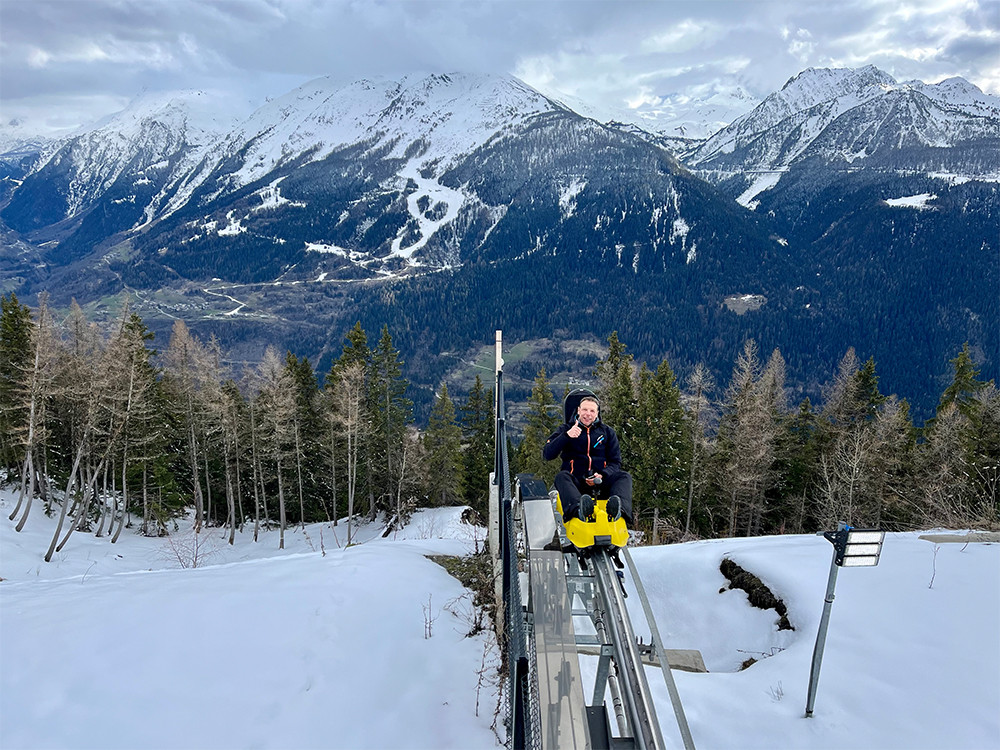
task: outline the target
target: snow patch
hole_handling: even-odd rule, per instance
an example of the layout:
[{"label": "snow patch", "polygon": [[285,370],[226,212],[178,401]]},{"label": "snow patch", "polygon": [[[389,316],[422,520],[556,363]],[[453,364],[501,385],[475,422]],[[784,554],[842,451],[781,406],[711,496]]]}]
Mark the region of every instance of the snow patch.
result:
[{"label": "snow patch", "polygon": [[408,222],[400,231],[392,243],[390,254],[407,260],[410,266],[418,264],[413,260],[413,255],[424,246],[438,230],[455,219],[467,198],[461,191],[443,185],[435,179],[422,176],[419,164],[416,160],[412,160],[400,171],[400,177],[405,181],[413,181],[418,187],[407,195],[407,207],[416,224],[416,241],[403,248],[403,242],[414,235],[413,222]]},{"label": "snow patch", "polygon": [[670,242],[673,243],[676,238],[680,238],[683,244],[690,230],[690,227],[682,217],[678,217],[673,221],[670,236]]},{"label": "snow patch", "polygon": [[782,171],[775,171],[759,175],[754,181],[741,195],[736,198],[737,203],[751,210],[755,210],[760,202],[753,199],[764,191],[771,189],[777,185],[783,173]]},{"label": "snow patch", "polygon": [[728,295],[724,300],[725,307],[738,315],[742,315],[749,311],[754,311],[759,309],[767,303],[767,299],[764,295],[750,294]]},{"label": "snow patch", "polygon": [[229,224],[217,232],[219,236],[234,236],[247,231],[247,229],[241,224],[241,220],[237,218],[233,218],[233,212],[229,212],[227,215],[227,219],[229,220]]},{"label": "snow patch", "polygon": [[350,258],[351,251],[341,247],[334,245],[318,243],[305,242],[305,251],[336,255],[341,257]]},{"label": "snow patch", "polygon": [[563,188],[559,198],[559,203],[562,215],[564,219],[571,217],[575,211],[576,207],[576,198],[583,190],[586,186],[586,181],[575,178],[567,187]]},{"label": "snow patch", "polygon": [[283,205],[298,207],[306,207],[307,203],[298,201],[292,201],[281,196],[279,185],[287,176],[287,174],[277,179],[264,188],[262,188],[255,193],[261,200],[261,205],[251,209],[255,212],[270,209],[277,208]]},{"label": "snow patch", "polygon": [[926,193],[922,193],[916,195],[884,200],[886,204],[892,207],[896,207],[911,208],[919,210],[933,210],[933,206],[927,205],[930,201],[935,200],[938,196],[934,194]]}]

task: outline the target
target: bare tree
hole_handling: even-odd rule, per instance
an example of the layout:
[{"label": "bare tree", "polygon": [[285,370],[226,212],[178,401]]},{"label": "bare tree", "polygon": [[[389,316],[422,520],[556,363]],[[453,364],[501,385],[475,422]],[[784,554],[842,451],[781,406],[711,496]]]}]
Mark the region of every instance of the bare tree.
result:
[{"label": "bare tree", "polygon": [[[64,385],[60,394],[66,402],[71,416],[74,458],[67,482],[64,498],[54,534],[44,559],[49,562],[57,548],[64,546],[87,510],[98,470],[94,470],[90,462],[95,448],[94,444],[105,406],[102,402],[106,395],[106,375],[103,342],[97,327],[87,322],[82,310],[74,299],[68,323],[70,342],[62,373]],[[73,520],[62,542],[57,543],[73,499]],[[107,450],[101,460],[107,460]]]},{"label": "bare tree", "polygon": [[[156,372],[150,361],[151,354],[145,344],[152,336],[138,317],[132,313],[126,296],[119,323],[107,347],[107,393],[112,431],[117,438],[111,447],[120,462],[121,476],[121,507],[118,509],[117,492],[102,493],[105,501],[102,505],[102,522],[97,535],[103,534],[103,521],[105,514],[111,517],[111,541],[116,542],[124,526],[129,504],[129,470],[139,463],[145,469],[156,444],[163,444],[162,429],[155,404],[156,385]],[[142,493],[144,505],[143,532],[149,534],[148,487],[147,473],[144,469]]]},{"label": "bare tree", "polygon": [[824,527],[836,527],[837,521],[845,521],[852,524],[862,523],[860,503],[867,475],[867,465],[872,447],[871,431],[862,423],[858,423],[840,435],[836,441],[834,450],[822,453],[820,457],[820,471],[821,481],[818,519]]},{"label": "bare tree", "polygon": [[994,435],[988,439],[992,449],[983,450],[977,446],[977,427],[957,402],[947,403],[940,409],[919,455],[918,471],[921,495],[921,510],[925,524],[943,525],[955,528],[997,528],[1000,524],[997,505],[998,467],[996,426],[1000,424],[1000,400],[992,384],[975,397],[988,412],[975,415],[990,426]]},{"label": "bare tree", "polygon": [[703,422],[709,417],[711,405],[708,395],[714,385],[711,373],[703,363],[697,364],[688,381],[689,394],[685,399],[685,405],[691,419],[692,441],[692,456],[689,479],[685,529],[685,535],[690,533],[692,511],[698,474],[699,460],[705,442],[705,431]]},{"label": "bare tree", "polygon": [[263,509],[265,525],[269,522],[267,513],[266,496],[264,492],[260,452],[258,448],[258,435],[259,423],[257,417],[257,397],[252,393],[248,401],[250,422],[251,461],[255,508],[254,519],[254,542],[258,541],[261,524],[261,513]]},{"label": "bare tree", "polygon": [[[328,453],[330,477],[330,501],[333,509],[327,509],[327,518],[335,527],[338,522],[337,467],[337,459],[340,446],[338,439],[338,418],[335,401],[334,375],[332,372],[327,378],[324,389],[320,395],[320,412],[324,419],[325,433],[324,447]],[[323,508],[327,508],[325,500]]]},{"label": "bare tree", "polygon": [[741,527],[746,534],[758,533],[766,510],[766,494],[774,482],[775,445],[778,431],[777,417],[784,397],[784,363],[777,349],[772,355],[766,368],[761,371],[756,343],[749,339],[738,357],[727,393],[724,415],[720,424],[720,439],[724,461],[720,483],[729,499],[729,532],[736,535]]},{"label": "bare tree", "polygon": [[285,481],[285,466],[293,451],[293,441],[295,402],[295,385],[290,373],[273,347],[268,347],[256,371],[261,409],[261,421],[266,427],[265,444],[274,461],[278,492],[279,514],[279,548],[284,549],[284,534],[287,524]]},{"label": "bare tree", "polygon": [[201,398],[200,390],[208,356],[204,348],[191,334],[186,324],[179,319],[174,325],[165,358],[165,373],[173,388],[184,418],[184,430],[187,443],[187,457],[189,464],[195,510],[195,530],[199,532],[205,520],[205,502],[201,483],[199,463],[199,436],[204,407]]}]

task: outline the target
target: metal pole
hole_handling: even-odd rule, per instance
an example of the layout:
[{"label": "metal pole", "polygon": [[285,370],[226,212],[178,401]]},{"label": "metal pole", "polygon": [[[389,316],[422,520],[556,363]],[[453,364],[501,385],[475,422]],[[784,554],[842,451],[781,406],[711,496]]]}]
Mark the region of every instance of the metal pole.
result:
[{"label": "metal pole", "polygon": [[805,717],[812,718],[816,693],[831,611],[839,567],[836,564],[837,553],[835,548],[832,558],[824,606],[813,654],[810,676]]}]

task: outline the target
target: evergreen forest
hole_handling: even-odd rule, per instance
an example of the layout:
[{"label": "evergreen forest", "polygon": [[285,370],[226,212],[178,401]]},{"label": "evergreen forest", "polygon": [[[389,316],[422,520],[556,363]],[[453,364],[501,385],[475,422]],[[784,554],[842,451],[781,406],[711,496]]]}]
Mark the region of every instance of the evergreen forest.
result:
[{"label": "evergreen forest", "polygon": [[[93,323],[76,303],[58,320],[43,294],[32,310],[11,294],[0,298],[0,470],[18,499],[9,517],[20,531],[33,509],[59,518],[46,561],[78,532],[117,539],[125,527],[149,536],[170,535],[179,516],[191,513],[196,528],[219,527],[232,544],[237,530],[279,528],[282,547],[286,528],[323,521],[336,526],[339,541],[350,544],[357,523],[382,519],[387,535],[404,524],[417,507],[464,504],[485,519],[494,454],[494,385],[477,378],[464,394],[437,389],[425,428],[417,426],[400,355],[387,325],[372,340],[359,322],[350,330],[330,368],[319,374],[309,360],[270,347],[255,366],[235,375],[217,339],[200,340],[178,319],[163,348],[126,300],[113,326]],[[752,338],[745,341],[727,382],[715,383],[707,367],[697,366],[682,384],[666,359],[653,369],[637,362],[615,330],[593,373],[603,419],[619,433],[624,468],[633,473],[636,540],[655,543],[713,537],[816,532],[838,524],[888,529],[1000,527],[1000,395],[994,382],[984,380],[967,344],[951,360],[953,373],[932,417],[917,427],[906,401],[880,391],[876,363],[847,350],[834,373],[814,375],[824,382],[822,403],[790,403],[781,351],[763,352]],[[550,485],[559,463],[541,461],[541,446],[562,420],[562,404],[542,368],[534,378],[522,432],[512,449],[512,473],[536,474]]]}]

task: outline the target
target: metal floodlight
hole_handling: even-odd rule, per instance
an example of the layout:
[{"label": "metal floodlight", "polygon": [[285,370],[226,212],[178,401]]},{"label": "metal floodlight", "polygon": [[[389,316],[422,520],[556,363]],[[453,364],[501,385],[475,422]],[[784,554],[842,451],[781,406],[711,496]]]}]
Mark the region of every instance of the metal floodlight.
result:
[{"label": "metal floodlight", "polygon": [[824,537],[834,545],[834,553],[827,585],[827,591],[814,650],[807,696],[806,717],[812,717],[830,615],[839,567],[872,567],[878,564],[884,539],[885,532],[877,529],[853,529],[843,522],[839,522],[837,532],[821,532]]},{"label": "metal floodlight", "polygon": [[874,566],[878,563],[885,532],[877,529],[854,529],[844,524],[835,532],[824,532],[823,536],[835,546],[835,557],[834,561],[837,566],[850,567],[859,567]]}]

